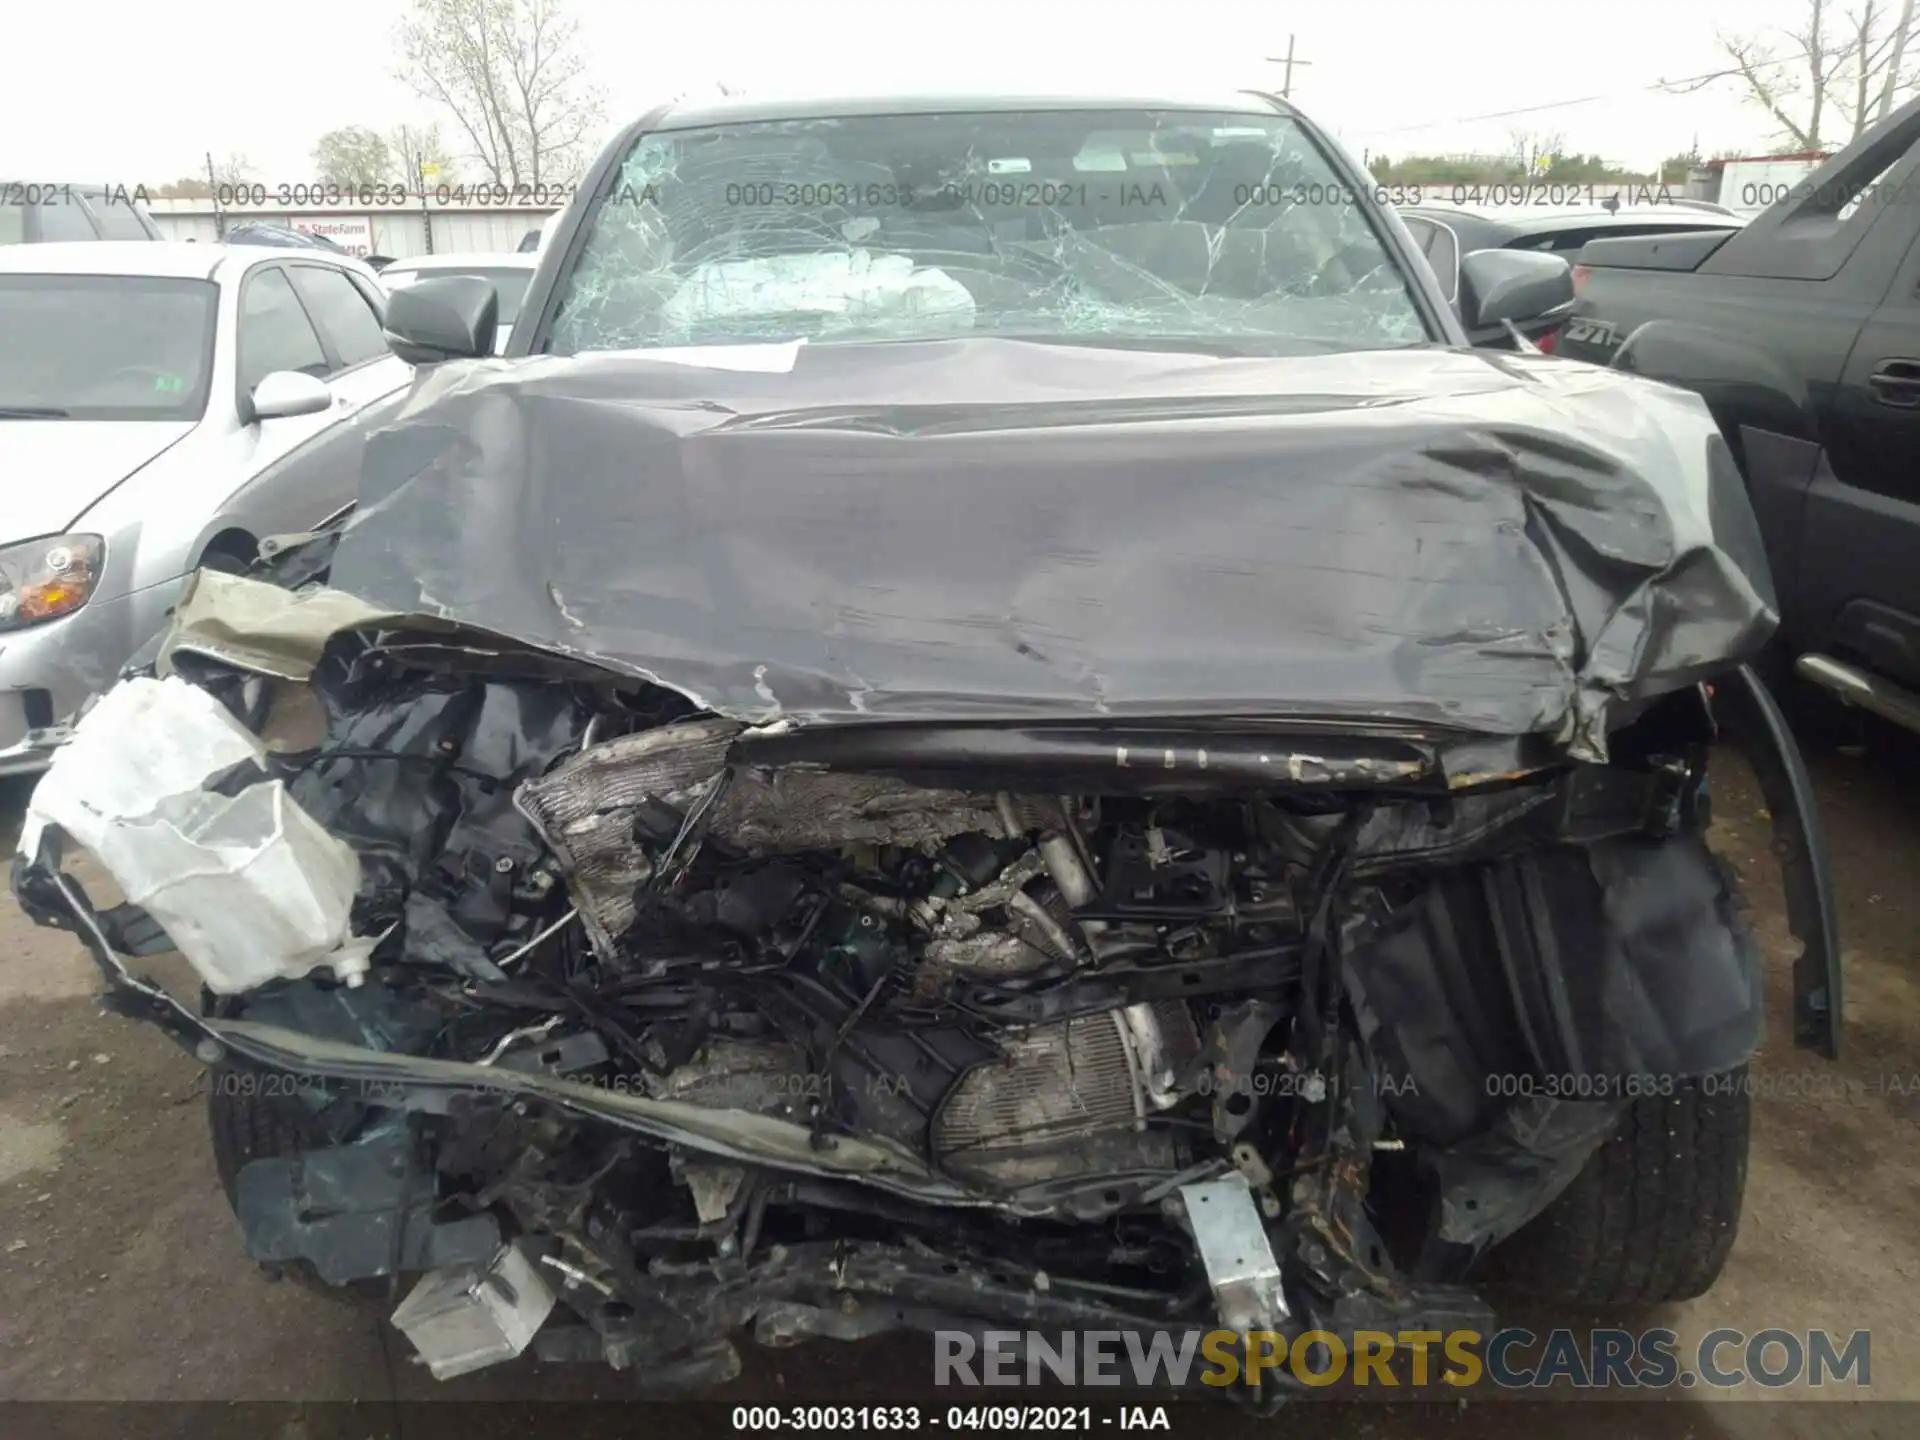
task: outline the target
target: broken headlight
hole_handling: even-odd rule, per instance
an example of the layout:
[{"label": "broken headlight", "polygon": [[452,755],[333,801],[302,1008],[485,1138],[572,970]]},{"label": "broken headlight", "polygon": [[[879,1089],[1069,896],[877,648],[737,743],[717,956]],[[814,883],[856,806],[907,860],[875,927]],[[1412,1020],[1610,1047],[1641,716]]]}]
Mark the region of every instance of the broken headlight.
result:
[{"label": "broken headlight", "polygon": [[60,535],[0,548],[0,631],[16,630],[70,614],[82,607],[92,595],[102,571],[105,551],[104,539],[96,535]]}]

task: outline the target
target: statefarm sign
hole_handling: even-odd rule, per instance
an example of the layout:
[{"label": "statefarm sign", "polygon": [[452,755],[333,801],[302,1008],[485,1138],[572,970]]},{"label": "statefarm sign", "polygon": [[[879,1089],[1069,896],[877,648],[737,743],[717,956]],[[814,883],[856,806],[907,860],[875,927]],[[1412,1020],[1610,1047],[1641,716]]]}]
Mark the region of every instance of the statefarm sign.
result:
[{"label": "statefarm sign", "polygon": [[336,216],[327,218],[305,217],[293,217],[292,228],[301,233],[331,240],[356,256],[363,258],[373,253],[373,239],[371,219],[366,216]]}]

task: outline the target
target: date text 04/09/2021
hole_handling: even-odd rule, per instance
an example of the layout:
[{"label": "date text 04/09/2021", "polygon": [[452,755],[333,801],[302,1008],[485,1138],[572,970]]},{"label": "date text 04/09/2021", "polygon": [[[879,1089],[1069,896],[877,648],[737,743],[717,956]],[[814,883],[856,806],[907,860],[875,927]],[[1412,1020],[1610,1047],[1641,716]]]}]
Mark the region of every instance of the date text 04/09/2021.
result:
[{"label": "date text 04/09/2021", "polygon": [[349,1097],[369,1104],[396,1103],[405,1095],[405,1087],[394,1081],[363,1079],[352,1081],[326,1080],[288,1072],[254,1070],[213,1064],[197,1073],[189,1088],[189,1095],[218,1094],[232,1097],[336,1100]]},{"label": "date text 04/09/2021", "polygon": [[1503,207],[1507,206],[1598,207],[1609,201],[1636,207],[1674,205],[1683,197],[1666,184],[1638,183],[1596,185],[1592,183],[1517,181],[1486,183],[1456,183],[1450,187],[1433,185],[1430,198],[1464,206]]},{"label": "date text 04/09/2021", "polygon": [[1106,1430],[1171,1432],[1174,1428],[1169,1408],[1163,1405],[1075,1406],[1041,1405],[972,1405],[929,1408],[914,1405],[805,1405],[733,1406],[728,1427],[735,1432],[814,1433],[927,1430],[960,1434],[1014,1432],[1080,1435]]}]

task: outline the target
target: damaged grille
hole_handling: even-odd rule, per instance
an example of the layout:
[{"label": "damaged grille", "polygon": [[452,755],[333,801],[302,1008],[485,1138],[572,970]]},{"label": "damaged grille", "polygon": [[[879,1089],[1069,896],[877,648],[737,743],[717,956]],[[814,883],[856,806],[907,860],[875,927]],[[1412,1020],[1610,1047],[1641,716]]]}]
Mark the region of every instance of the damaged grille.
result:
[{"label": "damaged grille", "polygon": [[[635,891],[655,879],[655,858],[644,841],[673,841],[697,820],[699,834],[752,857],[866,846],[922,847],[970,832],[999,833],[1004,824],[990,796],[922,788],[889,779],[792,769],[774,771],[747,766],[727,773],[728,750],[741,727],[727,722],[695,722],[660,729],[601,745],[522,787],[516,801],[560,861],[571,884],[596,951],[604,961],[615,958],[615,940],[636,922]],[[1015,814],[1045,813],[1045,801],[1019,806]]]},{"label": "damaged grille", "polygon": [[1077,1019],[1008,1037],[1005,1060],[974,1069],[961,1082],[934,1125],[933,1150],[943,1158],[962,1152],[1030,1145],[1037,1137],[1056,1140],[1138,1122],[1145,1114],[1141,1084],[1120,1016],[1108,1014]]},{"label": "damaged grille", "polygon": [[635,814],[642,803],[691,808],[705,801],[720,782],[728,748],[741,726],[726,721],[703,721],[664,727],[597,746],[548,775],[525,783],[515,801],[553,852],[570,884],[592,945],[603,960],[612,958],[615,938],[631,927],[636,917],[634,892],[654,874],[649,850],[635,843]]}]

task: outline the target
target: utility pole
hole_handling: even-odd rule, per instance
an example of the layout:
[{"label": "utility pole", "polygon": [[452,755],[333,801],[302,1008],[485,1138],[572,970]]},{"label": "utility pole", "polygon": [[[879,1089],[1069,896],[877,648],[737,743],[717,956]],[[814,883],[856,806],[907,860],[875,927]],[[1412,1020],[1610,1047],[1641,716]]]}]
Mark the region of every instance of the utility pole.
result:
[{"label": "utility pole", "polygon": [[1268,63],[1284,65],[1282,91],[1283,98],[1290,98],[1291,86],[1294,69],[1297,65],[1304,68],[1313,62],[1295,58],[1295,37],[1290,33],[1285,57],[1275,56],[1266,57]]},{"label": "utility pole", "polygon": [[427,204],[427,185],[429,168],[436,180],[441,172],[437,161],[430,166],[424,159],[417,159],[415,177],[418,189],[422,217],[425,252],[430,255],[434,253],[433,215]]}]

